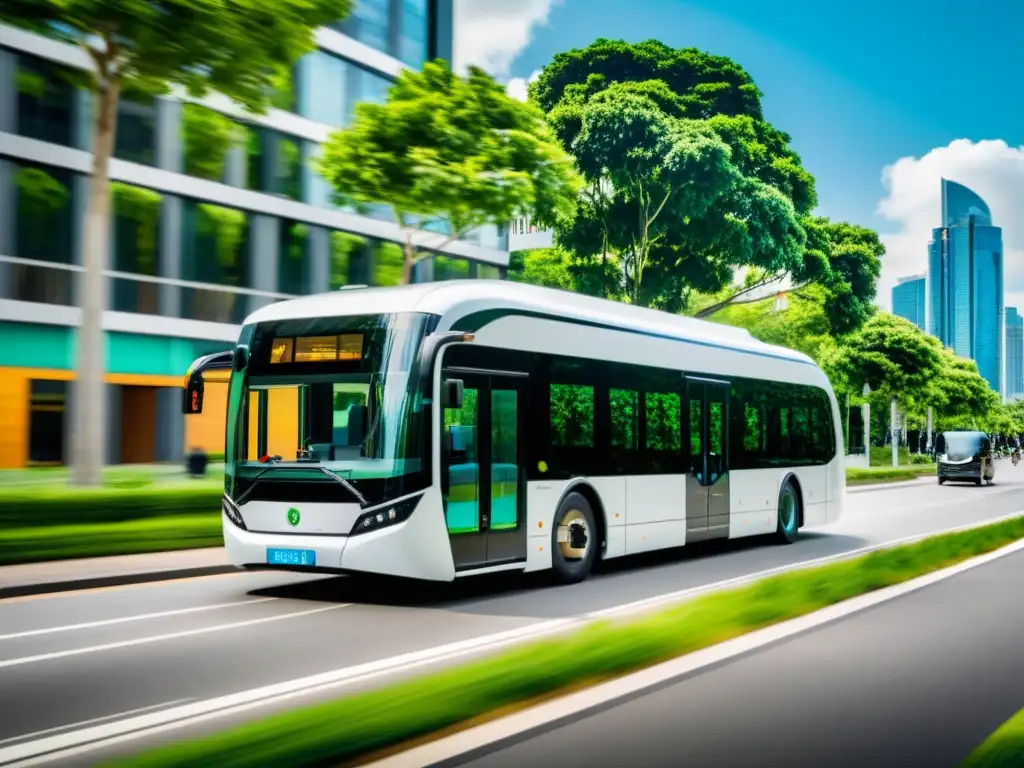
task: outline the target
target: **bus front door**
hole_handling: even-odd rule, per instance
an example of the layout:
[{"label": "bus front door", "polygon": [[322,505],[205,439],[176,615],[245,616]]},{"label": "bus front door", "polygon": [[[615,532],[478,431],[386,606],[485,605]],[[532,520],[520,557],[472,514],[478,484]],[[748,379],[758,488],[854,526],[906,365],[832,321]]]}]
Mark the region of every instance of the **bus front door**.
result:
[{"label": "bus front door", "polygon": [[729,537],[730,504],[728,461],[728,438],[730,387],[728,382],[692,377],[688,377],[686,383],[687,414],[690,440],[690,464],[687,474],[686,508],[687,542]]},{"label": "bus front door", "polygon": [[456,570],[459,571],[526,561],[526,551],[523,398],[527,376],[509,372],[445,368],[442,378],[463,380],[463,401],[460,409],[445,409],[441,427],[441,482],[445,513]]}]

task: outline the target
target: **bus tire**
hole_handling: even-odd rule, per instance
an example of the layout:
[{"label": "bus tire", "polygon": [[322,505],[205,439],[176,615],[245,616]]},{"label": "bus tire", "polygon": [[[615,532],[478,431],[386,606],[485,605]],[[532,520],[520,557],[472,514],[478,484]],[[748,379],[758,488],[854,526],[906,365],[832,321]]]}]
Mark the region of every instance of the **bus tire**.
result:
[{"label": "bus tire", "polygon": [[776,536],[779,542],[785,544],[790,544],[796,541],[798,534],[798,528],[800,516],[800,497],[792,480],[787,478],[780,491],[778,506],[778,518]]},{"label": "bus tire", "polygon": [[557,581],[563,584],[571,584],[581,582],[588,576],[600,545],[599,536],[594,513],[587,499],[579,493],[573,492],[563,498],[555,515],[552,536],[552,565]]}]

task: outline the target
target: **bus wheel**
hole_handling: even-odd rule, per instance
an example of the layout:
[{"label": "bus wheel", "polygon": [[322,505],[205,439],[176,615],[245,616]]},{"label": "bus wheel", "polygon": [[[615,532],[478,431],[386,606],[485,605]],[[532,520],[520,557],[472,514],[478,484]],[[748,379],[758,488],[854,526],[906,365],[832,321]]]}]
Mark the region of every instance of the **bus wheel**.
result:
[{"label": "bus wheel", "polygon": [[787,480],[783,486],[779,497],[777,530],[776,535],[781,543],[789,544],[794,542],[798,535],[798,529],[800,502],[797,492],[791,480]]},{"label": "bus wheel", "polygon": [[552,565],[558,581],[566,584],[582,582],[588,575],[600,544],[594,514],[586,498],[578,493],[570,493],[562,501],[555,515],[555,524],[552,534]]}]

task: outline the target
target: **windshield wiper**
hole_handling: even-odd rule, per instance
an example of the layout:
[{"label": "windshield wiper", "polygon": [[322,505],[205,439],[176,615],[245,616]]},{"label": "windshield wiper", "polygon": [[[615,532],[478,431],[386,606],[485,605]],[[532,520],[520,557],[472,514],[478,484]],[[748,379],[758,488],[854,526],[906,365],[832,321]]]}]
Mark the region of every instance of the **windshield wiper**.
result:
[{"label": "windshield wiper", "polygon": [[322,466],[317,468],[323,473],[340,484],[353,495],[356,497],[362,506],[366,506],[368,503],[366,499],[356,487],[351,482],[330,470]]},{"label": "windshield wiper", "polygon": [[[261,477],[268,472],[273,471],[306,471],[301,467],[291,467],[276,465],[266,467],[257,473],[251,480],[251,484],[234,502],[240,506],[248,496],[255,488]],[[323,466],[318,466],[317,469],[341,485],[355,497],[363,507],[368,506],[368,501],[354,485],[349,481]]]}]

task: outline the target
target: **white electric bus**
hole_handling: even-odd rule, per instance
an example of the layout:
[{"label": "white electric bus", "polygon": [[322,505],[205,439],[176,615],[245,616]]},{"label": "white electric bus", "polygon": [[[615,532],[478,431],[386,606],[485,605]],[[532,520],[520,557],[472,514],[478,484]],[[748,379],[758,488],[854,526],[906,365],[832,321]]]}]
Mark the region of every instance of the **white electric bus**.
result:
[{"label": "white electric bus", "polygon": [[546,288],[501,281],[464,280],[390,288],[356,288],[275,303],[248,316],[234,350],[196,360],[186,377],[185,413],[202,412],[204,373],[229,370],[222,528],[230,560],[241,567],[387,575],[441,581],[484,572],[552,569],[564,582],[582,581],[596,561],[706,540],[773,534],[783,543],[793,542],[801,527],[829,524],[840,516],[845,487],[843,439],[838,404],[825,375],[805,354],[755,341],[745,330]]}]

